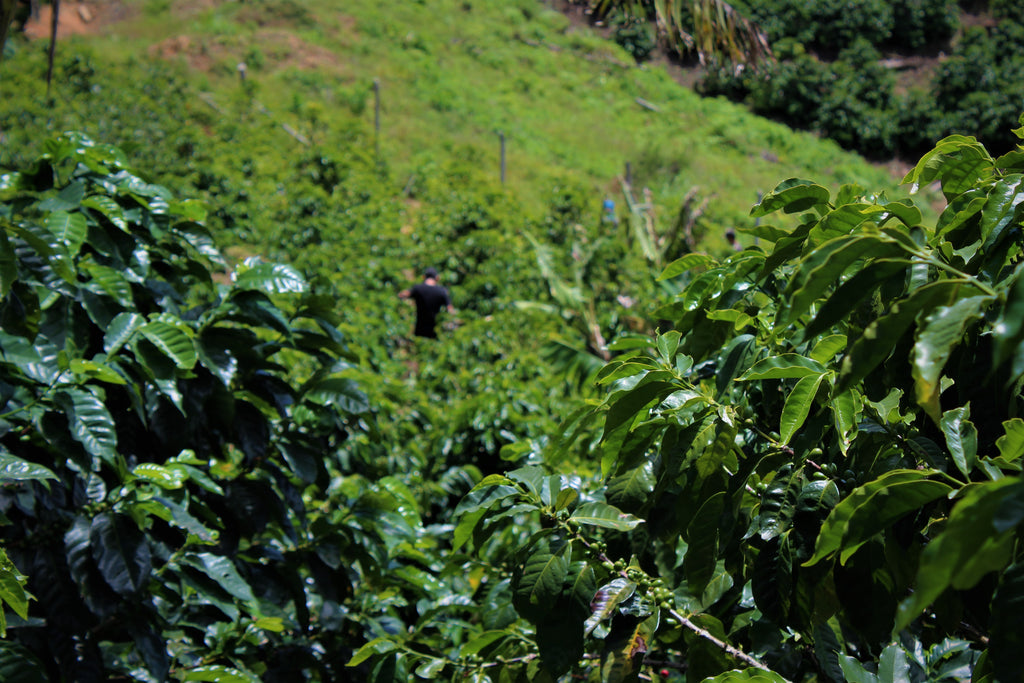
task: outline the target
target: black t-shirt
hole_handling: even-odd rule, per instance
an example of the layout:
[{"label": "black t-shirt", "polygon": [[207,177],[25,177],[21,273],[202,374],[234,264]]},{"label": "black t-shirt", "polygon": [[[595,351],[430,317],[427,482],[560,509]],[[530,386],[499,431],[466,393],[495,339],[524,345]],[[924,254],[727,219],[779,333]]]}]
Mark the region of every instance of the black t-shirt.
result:
[{"label": "black t-shirt", "polygon": [[439,312],[451,304],[450,298],[447,289],[438,285],[433,285],[421,283],[412,287],[410,294],[416,305],[416,320],[414,332],[416,336],[436,338],[436,319]]}]

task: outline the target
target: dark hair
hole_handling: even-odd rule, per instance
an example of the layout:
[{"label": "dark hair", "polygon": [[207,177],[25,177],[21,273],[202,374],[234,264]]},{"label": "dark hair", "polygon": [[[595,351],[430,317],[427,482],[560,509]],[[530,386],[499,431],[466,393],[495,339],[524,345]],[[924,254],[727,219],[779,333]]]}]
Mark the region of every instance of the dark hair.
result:
[{"label": "dark hair", "polygon": [[424,278],[437,278],[438,274],[437,270],[433,267],[427,267],[424,272]]}]

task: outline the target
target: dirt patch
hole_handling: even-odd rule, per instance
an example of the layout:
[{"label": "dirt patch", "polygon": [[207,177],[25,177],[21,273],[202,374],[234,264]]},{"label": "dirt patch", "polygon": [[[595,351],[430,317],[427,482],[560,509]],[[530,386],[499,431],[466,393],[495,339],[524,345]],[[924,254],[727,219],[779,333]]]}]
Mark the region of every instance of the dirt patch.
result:
[{"label": "dirt patch", "polygon": [[[120,2],[65,2],[61,6],[58,18],[58,39],[65,38],[74,35],[99,35],[105,26],[130,18],[138,10]],[[25,35],[34,39],[47,39],[51,36],[52,18],[52,5],[40,5],[37,17],[29,17],[23,28]]]},{"label": "dirt patch", "polygon": [[966,28],[974,26],[980,26],[988,28],[996,26],[998,22],[989,12],[980,12],[976,13],[966,12],[962,12],[960,16],[960,23]]},{"label": "dirt patch", "polygon": [[242,61],[246,52],[252,52],[253,46],[257,46],[262,64],[249,64],[250,69],[280,69],[293,68],[303,70],[315,70],[330,69],[340,64],[340,58],[325,48],[308,43],[289,31],[281,29],[258,30],[245,45],[240,45],[230,38],[210,38],[196,39],[187,35],[173,36],[151,47],[150,55],[166,59],[184,59],[193,70],[208,71],[221,63],[227,64]]},{"label": "dirt patch", "polygon": [[[164,59],[184,59],[192,69],[208,72],[222,62],[233,66],[256,46],[264,63],[250,67],[269,69],[290,68],[309,70],[339,67],[340,58],[329,50],[306,42],[277,22],[255,33],[245,46],[239,45],[229,38],[198,38],[187,35],[172,36],[150,47],[149,54]],[[60,6],[58,18],[58,40],[77,35],[102,35],[112,24],[133,18],[141,11],[139,5],[117,0],[94,0],[90,2],[70,2],[66,0]],[[51,34],[52,4],[39,6],[38,16],[30,17],[23,27],[25,35],[33,39],[49,39]],[[184,14],[194,14],[216,7],[216,0],[186,0],[175,4],[175,11]],[[343,37],[354,39],[356,35],[354,19],[342,15],[340,21]]]},{"label": "dirt patch", "polygon": [[585,28],[593,30],[604,34],[604,37],[608,37],[606,27],[599,22],[592,21],[592,13],[583,5],[575,3],[570,0],[548,0],[547,4],[568,18],[572,27],[578,29]]},{"label": "dirt patch", "polygon": [[178,59],[184,59],[192,69],[203,71],[209,71],[218,59],[222,59],[228,53],[227,49],[222,48],[211,50],[207,44],[194,41],[189,35],[179,35],[167,39],[149,48],[149,55],[169,60]]},{"label": "dirt patch", "polygon": [[258,31],[256,38],[269,63],[278,68],[296,68],[306,70],[330,68],[340,64],[340,58],[330,50],[307,42],[295,35],[283,30]]},{"label": "dirt patch", "polygon": [[339,29],[334,35],[343,47],[349,47],[355,43],[359,36],[357,30],[357,22],[354,17],[347,15],[338,15],[338,22]]}]

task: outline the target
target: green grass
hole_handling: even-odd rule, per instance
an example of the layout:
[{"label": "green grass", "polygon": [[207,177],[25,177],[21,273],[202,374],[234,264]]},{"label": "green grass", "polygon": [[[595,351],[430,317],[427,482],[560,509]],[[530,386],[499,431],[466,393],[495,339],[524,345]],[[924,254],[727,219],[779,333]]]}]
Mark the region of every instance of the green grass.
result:
[{"label": "green grass", "polygon": [[[443,161],[452,158],[475,168],[473,183],[498,184],[500,170],[499,131],[506,136],[508,193],[532,216],[542,216],[553,192],[568,186],[592,196],[595,215],[604,195],[619,196],[618,181],[628,163],[633,170],[634,185],[650,187],[661,216],[673,216],[683,196],[695,185],[709,199],[707,232],[714,235],[726,226],[749,224],[748,212],[756,197],[787,177],[811,177],[834,188],[847,181],[904,194],[886,172],[822,140],[752,116],[725,100],[703,99],[675,82],[663,68],[631,66],[627,53],[535,0],[440,0],[393,3],[362,0],[269,3],[170,3],[148,0],[129,21],[106,26],[96,35],[63,43],[59,60],[91,45],[99,70],[154,60],[153,46],[174,37],[188,36],[179,55],[192,98],[199,89],[244,126],[274,126],[274,122],[252,111],[250,97],[267,107],[278,124],[285,124],[333,155],[357,147],[362,154],[375,151],[373,83],[380,82],[382,116],[379,146],[395,191],[419,183]],[[277,155],[257,146],[242,148],[256,158],[258,172],[272,179]],[[240,60],[249,63],[247,91],[240,85],[235,66]],[[197,118],[212,116],[199,100],[186,103]],[[275,145],[294,145],[286,136],[278,135]],[[658,108],[654,112],[638,104],[638,98]]]}]

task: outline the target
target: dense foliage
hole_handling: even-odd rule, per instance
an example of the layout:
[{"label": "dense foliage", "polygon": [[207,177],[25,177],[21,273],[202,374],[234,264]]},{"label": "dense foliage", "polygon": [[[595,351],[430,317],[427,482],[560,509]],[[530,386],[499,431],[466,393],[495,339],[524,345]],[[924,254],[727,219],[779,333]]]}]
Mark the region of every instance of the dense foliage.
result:
[{"label": "dense foliage", "polygon": [[473,483],[475,469],[433,469],[429,483],[419,477],[416,454],[383,454],[367,400],[351,377],[355,356],[336,327],[333,302],[290,267],[250,260],[229,271],[201,222],[202,208],[134,175],[119,151],[73,135],[54,140],[36,166],[2,176],[2,333],[0,455],[4,471],[1,598],[15,614],[0,645],[0,667],[6,681],[105,680],[118,676],[141,680],[344,680],[349,649],[391,627],[384,606],[406,591],[398,564],[414,566],[443,541],[443,531],[425,526],[420,513]]},{"label": "dense foliage", "polygon": [[[719,52],[696,86],[703,95],[722,95],[747,105],[752,111],[801,129],[813,130],[869,158],[915,158],[926,151],[935,139],[950,134],[973,135],[999,154],[1010,150],[1015,142],[1009,133],[1024,103],[1021,73],[1021,47],[1024,41],[1017,3],[990,3],[994,26],[962,28],[955,0],[860,1],[856,2],[772,0],[736,0],[729,9],[765,33],[774,60]],[[660,13],[668,12],[679,26],[673,30],[691,38],[664,43],[684,56],[696,48],[703,27],[687,3],[669,4],[673,11],[662,10],[663,4],[630,0],[620,2],[589,0],[588,4],[598,11],[621,17],[655,17],[663,34],[667,23]],[[912,64],[915,55],[931,55],[940,50],[949,53],[925,87],[898,92],[894,71],[882,61],[883,51],[897,63]]]},{"label": "dense foliage", "polygon": [[[1021,460],[1024,450],[1021,284],[1024,216],[1024,149],[995,160],[973,138],[947,137],[907,175],[907,183],[940,182],[950,205],[934,226],[924,226],[916,206],[846,186],[835,195],[811,181],[792,179],[781,184],[754,209],[754,215],[801,214],[797,229],[761,226],[752,232],[774,247],[748,249],[723,260],[693,253],[666,267],[661,279],[689,281],[659,312],[675,328],[656,337],[622,337],[612,346],[622,353],[597,376],[607,395],[567,419],[561,440],[544,451],[550,467],[530,466],[486,478],[459,505],[454,545],[471,547],[492,566],[512,565],[493,579],[523,622],[493,623],[467,649],[494,662],[489,680],[518,680],[539,655],[546,673],[606,681],[653,679],[896,681],[1017,680],[1022,674],[1016,618],[1020,598]],[[595,416],[604,427],[587,445],[599,478],[559,467],[562,446],[586,435]],[[356,659],[423,661],[413,641],[401,636],[370,643]],[[483,605],[488,615],[502,602],[492,589]]]},{"label": "dense foliage", "polygon": [[855,3],[818,0],[811,2],[799,2],[792,0],[738,0],[732,5],[765,29],[772,43],[788,38],[818,50],[834,53],[850,46],[859,39],[865,39],[877,47],[887,47],[898,50],[911,50],[948,41],[959,27],[956,0],[903,0],[896,2],[882,2],[878,0],[864,0]]},{"label": "dense foliage", "polygon": [[997,151],[1008,152],[1011,146],[1009,135],[1024,100],[1020,76],[1022,66],[1020,46],[1024,36],[1022,25],[1008,19],[991,29],[976,27],[968,29],[952,50],[952,54],[940,64],[928,92],[913,90],[897,95],[893,72],[881,64],[881,54],[864,41],[853,43],[829,64],[804,51],[801,44],[782,43],[778,51],[779,61],[758,71],[735,72],[727,66],[709,71],[697,88],[706,95],[722,94],[747,104],[752,110],[798,127],[817,130],[848,148],[872,157],[920,155],[936,137],[955,132],[974,135]]},{"label": "dense foliage", "polygon": [[[841,157],[718,102],[701,103],[698,147],[655,136],[634,171],[668,186],[731,147],[750,167],[776,152],[831,167],[826,181],[787,180],[763,198],[745,224],[747,250],[713,255],[723,218],[693,186],[667,217],[645,191],[624,184],[624,206],[599,221],[594,189],[568,170],[551,173],[540,210],[529,211],[479,167],[479,148],[449,143],[461,159],[419,157],[396,178],[390,157],[374,151],[365,87],[296,70],[287,73],[299,85],[291,105],[260,110],[256,84],[197,93],[192,71],[139,57],[121,65],[85,48],[58,59],[58,82],[76,96],[51,102],[32,95],[42,58],[20,45],[3,80],[4,175],[0,176],[0,598],[0,678],[15,681],[66,680],[607,680],[898,680],[1015,679],[1019,470],[1024,432],[1020,417],[1022,150],[995,160],[973,138],[946,138],[907,178],[918,186],[940,184],[950,207],[935,221],[930,210],[851,183],[832,193],[832,180],[873,177]],[[460,310],[436,344],[407,339],[410,317],[393,296],[427,264],[439,266]],[[889,106],[879,87],[856,90],[873,48],[860,43],[846,51],[842,84],[868,107]],[[469,106],[444,74],[417,85],[449,113]],[[74,133],[40,144],[46,121],[126,143],[146,173],[117,149]],[[401,47],[410,64],[431,63],[444,42],[423,31]],[[309,7],[284,2],[276,8],[309,29]],[[509,20],[538,31],[519,6],[508,7]],[[407,37],[398,20],[365,28]],[[122,98],[128,103],[117,118],[101,115]],[[488,56],[499,68],[526,56]]]}]

